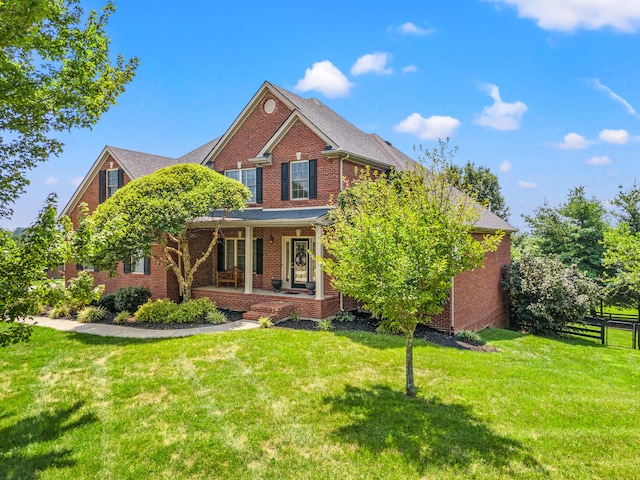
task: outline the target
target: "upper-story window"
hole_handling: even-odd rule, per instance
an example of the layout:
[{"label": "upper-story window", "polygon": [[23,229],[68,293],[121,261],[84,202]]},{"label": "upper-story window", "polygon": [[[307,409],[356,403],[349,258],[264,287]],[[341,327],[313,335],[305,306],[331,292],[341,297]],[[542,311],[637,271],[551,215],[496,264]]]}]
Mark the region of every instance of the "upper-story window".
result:
[{"label": "upper-story window", "polygon": [[305,160],[306,161],[299,161],[291,162],[291,199],[309,199],[309,162]]},{"label": "upper-story window", "polygon": [[247,187],[248,187],[251,193],[251,197],[246,203],[257,203],[257,168],[249,168],[251,169],[246,169],[226,170],[225,173],[226,176],[240,182]]},{"label": "upper-story window", "polygon": [[117,168],[112,170],[107,170],[106,196],[108,198],[112,196],[119,187],[119,183],[118,178],[119,174]]},{"label": "upper-story window", "polygon": [[281,201],[294,200],[313,199],[317,198],[317,191],[318,187],[317,180],[317,160],[312,159],[310,160],[301,160],[281,163]]},{"label": "upper-story window", "polygon": [[100,170],[98,178],[99,182],[99,203],[103,202],[110,197],[120,188],[124,185],[124,171],[121,169],[108,169],[106,170]]}]

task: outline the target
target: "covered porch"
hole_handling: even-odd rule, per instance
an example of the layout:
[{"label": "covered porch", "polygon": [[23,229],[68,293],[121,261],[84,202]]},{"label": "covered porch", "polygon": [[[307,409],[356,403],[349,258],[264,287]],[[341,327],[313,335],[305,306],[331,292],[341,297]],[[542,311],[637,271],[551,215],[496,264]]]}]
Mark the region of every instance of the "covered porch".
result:
[{"label": "covered porch", "polygon": [[[327,206],[310,208],[275,209],[249,208],[242,212],[231,212],[221,224],[218,245],[208,261],[204,263],[194,279],[192,294],[193,298],[208,297],[221,308],[250,312],[255,305],[267,302],[281,302],[292,305],[302,318],[323,319],[337,314],[343,306],[343,300],[338,292],[332,289],[319,261],[323,254],[322,239],[328,210]],[[215,214],[211,217],[198,219],[190,228],[193,234],[192,249],[195,255],[210,242],[213,228],[220,219]]]}]

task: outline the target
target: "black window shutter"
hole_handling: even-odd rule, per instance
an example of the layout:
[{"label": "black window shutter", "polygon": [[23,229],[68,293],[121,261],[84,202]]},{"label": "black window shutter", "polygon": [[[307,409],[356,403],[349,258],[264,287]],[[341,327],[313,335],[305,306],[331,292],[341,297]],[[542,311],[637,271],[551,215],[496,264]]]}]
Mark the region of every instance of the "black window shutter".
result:
[{"label": "black window shutter", "polygon": [[106,171],[100,169],[99,174],[99,203],[103,203],[105,201],[106,197]]},{"label": "black window shutter", "polygon": [[150,275],[150,271],[151,261],[150,257],[145,257],[144,260],[144,274],[146,275]]},{"label": "black window shutter", "polygon": [[263,170],[261,167],[256,169],[256,203],[260,204],[263,203]]},{"label": "black window shutter", "polygon": [[285,201],[289,199],[289,163],[284,161],[281,165],[281,200]]},{"label": "black window shutter", "polygon": [[225,270],[224,263],[225,259],[224,244],[224,239],[218,239],[217,244],[217,270],[219,271],[223,271]]},{"label": "black window shutter", "polygon": [[121,188],[124,184],[124,171],[121,169],[119,169],[118,172],[118,188]]},{"label": "black window shutter", "polygon": [[263,272],[263,239],[259,238],[260,239],[256,239],[256,258],[255,273],[258,274],[262,274]]},{"label": "black window shutter", "polygon": [[131,265],[130,261],[124,261],[123,264],[123,270],[125,274],[127,274],[131,273]]},{"label": "black window shutter", "polygon": [[76,264],[76,270],[79,271],[83,270],[83,265],[81,264]]},{"label": "black window shutter", "polygon": [[313,159],[314,160],[309,160],[308,164],[309,172],[309,199],[313,199],[317,198],[317,160]]}]

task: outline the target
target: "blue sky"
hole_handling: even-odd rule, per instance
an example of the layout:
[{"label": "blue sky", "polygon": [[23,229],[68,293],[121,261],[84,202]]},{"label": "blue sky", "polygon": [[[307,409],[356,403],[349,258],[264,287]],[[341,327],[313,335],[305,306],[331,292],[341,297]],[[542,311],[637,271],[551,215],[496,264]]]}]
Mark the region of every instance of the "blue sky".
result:
[{"label": "blue sky", "polygon": [[[460,0],[453,2],[361,2],[327,1],[309,4],[284,2],[141,1],[117,2],[118,8],[109,24],[113,52],[141,58],[136,77],[112,109],[104,115],[93,130],[76,130],[64,135],[65,153],[31,171],[28,191],[16,205],[12,220],[2,219],[0,226],[11,228],[31,224],[48,193],[57,192],[61,209],[106,144],[175,158],[223,134],[265,79],[305,97],[316,97],[364,131],[378,134],[412,156],[414,145],[435,148],[438,137],[451,137],[451,145],[458,145],[457,164],[469,160],[489,167],[498,177],[516,227],[525,226],[520,214],[529,214],[546,200],[553,205],[561,203],[571,188],[584,184],[588,193],[606,201],[615,195],[620,184],[628,188],[640,175],[640,62],[636,61],[639,50],[640,3],[623,0]],[[102,2],[82,2],[85,8],[101,8]]]}]

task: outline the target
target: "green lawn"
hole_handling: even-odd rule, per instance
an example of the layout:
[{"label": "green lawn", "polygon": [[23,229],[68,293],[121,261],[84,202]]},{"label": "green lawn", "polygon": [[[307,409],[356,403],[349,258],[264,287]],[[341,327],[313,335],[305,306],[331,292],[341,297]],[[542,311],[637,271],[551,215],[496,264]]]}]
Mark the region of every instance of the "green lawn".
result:
[{"label": "green lawn", "polygon": [[191,478],[400,479],[495,478],[554,479],[638,478],[640,470],[640,424],[639,420],[640,352],[626,348],[600,346],[594,341],[545,339],[497,330],[482,334],[499,353],[460,351],[416,341],[415,359],[418,399],[404,397],[404,340],[399,337],[361,333],[310,332],[275,329],[233,332],[157,341],[104,338],[37,328],[31,343],[0,349],[0,478],[99,478],[104,479]]}]

